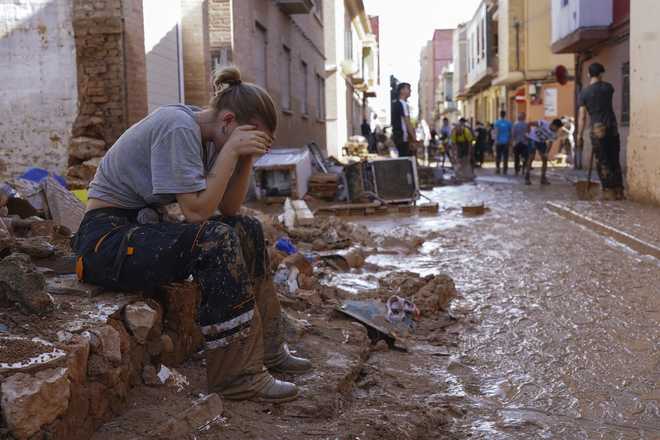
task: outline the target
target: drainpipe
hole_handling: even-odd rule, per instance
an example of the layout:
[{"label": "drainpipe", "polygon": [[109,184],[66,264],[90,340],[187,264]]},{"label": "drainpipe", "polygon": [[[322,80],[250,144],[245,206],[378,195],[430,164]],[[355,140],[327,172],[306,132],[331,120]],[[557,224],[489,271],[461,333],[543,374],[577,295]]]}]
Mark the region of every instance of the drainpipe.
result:
[{"label": "drainpipe", "polygon": [[519,36],[520,32],[520,22],[516,21],[514,24],[516,39],[516,71],[520,71],[520,40]]}]

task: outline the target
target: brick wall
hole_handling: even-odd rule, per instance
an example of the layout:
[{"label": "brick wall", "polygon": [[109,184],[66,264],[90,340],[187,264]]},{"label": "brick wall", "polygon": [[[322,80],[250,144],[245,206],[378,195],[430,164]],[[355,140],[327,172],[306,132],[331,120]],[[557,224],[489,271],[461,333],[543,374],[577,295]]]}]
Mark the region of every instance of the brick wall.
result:
[{"label": "brick wall", "polygon": [[28,167],[36,166],[62,173],[66,170],[69,143],[72,125],[77,113],[77,97],[75,55],[75,46],[71,21],[72,8],[70,0],[26,0],[18,2],[0,2],[0,77],[2,81],[2,96],[0,106],[0,180],[11,178],[21,173]]},{"label": "brick wall", "polygon": [[202,107],[208,104],[211,96],[211,80],[210,41],[208,29],[209,23],[209,9],[208,0],[182,0],[181,6],[182,14],[182,33],[184,73],[185,103]]},{"label": "brick wall", "polygon": [[126,121],[129,126],[141,120],[147,113],[147,80],[144,35],[144,25],[142,0],[122,0],[122,13],[124,21],[124,42],[125,56],[124,60],[126,92]]},{"label": "brick wall", "polygon": [[[99,140],[105,143],[105,149],[110,147],[126,128],[146,115],[146,80],[144,54],[144,37],[142,21],[142,8],[140,0],[73,0],[73,28],[75,37],[78,86],[79,114],[73,126],[73,140],[70,146],[68,177],[72,187],[85,187],[93,174],[93,167],[85,166],[84,161],[103,155]],[[93,152],[89,154],[90,144]]]}]

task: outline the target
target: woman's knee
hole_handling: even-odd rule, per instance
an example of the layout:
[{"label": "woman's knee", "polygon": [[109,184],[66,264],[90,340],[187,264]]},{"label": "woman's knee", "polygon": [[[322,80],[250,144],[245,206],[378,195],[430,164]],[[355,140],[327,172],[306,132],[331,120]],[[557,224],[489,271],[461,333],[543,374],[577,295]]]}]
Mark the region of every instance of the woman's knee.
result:
[{"label": "woman's knee", "polygon": [[229,225],[219,221],[209,221],[203,228],[195,244],[202,253],[215,253],[219,251],[223,252],[240,249],[240,238],[237,232]]}]

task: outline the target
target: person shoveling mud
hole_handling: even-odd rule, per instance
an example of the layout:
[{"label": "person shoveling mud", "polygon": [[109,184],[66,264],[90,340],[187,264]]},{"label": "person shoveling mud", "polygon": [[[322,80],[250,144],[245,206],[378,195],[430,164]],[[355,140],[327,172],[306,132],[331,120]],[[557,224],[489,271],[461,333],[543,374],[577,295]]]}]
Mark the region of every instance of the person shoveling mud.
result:
[{"label": "person shoveling mud", "polygon": [[[234,68],[225,68],[215,78],[216,93],[209,108],[199,111],[183,104],[163,107],[126,131],[104,157],[90,186],[88,209],[74,241],[79,279],[86,282],[121,291],[146,290],[191,276],[199,283],[202,293],[199,317],[205,348],[209,392],[217,392],[227,399],[254,399],[272,402],[294,400],[299,392],[295,384],[274,379],[268,370],[293,374],[308,372],[312,367],[308,360],[292,356],[284,343],[281,326],[281,311],[270,274],[269,262],[261,223],[253,218],[237,216],[246,195],[253,161],[270,150],[277,124],[277,110],[271,97],[260,86],[242,82],[240,72]],[[153,209],[177,201],[188,223],[162,223]],[[223,217],[212,217],[218,206]]]}]

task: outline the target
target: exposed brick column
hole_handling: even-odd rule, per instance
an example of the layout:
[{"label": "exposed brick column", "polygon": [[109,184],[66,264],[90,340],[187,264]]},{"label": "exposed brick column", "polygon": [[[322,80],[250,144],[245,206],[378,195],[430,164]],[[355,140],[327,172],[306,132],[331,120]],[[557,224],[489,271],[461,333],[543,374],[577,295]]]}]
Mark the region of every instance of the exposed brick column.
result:
[{"label": "exposed brick column", "polygon": [[78,79],[79,113],[73,127],[73,138],[70,145],[68,178],[72,188],[85,187],[93,176],[98,160],[125,130],[129,126],[146,115],[147,111],[146,76],[142,4],[141,0],[74,0],[73,25],[76,47]]},{"label": "exposed brick column", "polygon": [[232,0],[209,0],[208,11],[208,15],[209,43],[211,51],[211,55],[216,61],[220,61],[226,63],[232,63],[233,59],[232,48],[233,48],[232,27]]},{"label": "exposed brick column", "polygon": [[211,82],[211,66],[209,46],[209,18],[208,13],[209,9],[208,0],[181,0],[182,18],[182,36],[183,50],[185,99],[186,103],[202,107],[208,104],[212,93]]},{"label": "exposed brick column", "polygon": [[127,125],[129,126],[141,120],[148,112],[146,62],[144,36],[144,21],[142,5],[142,0],[122,0],[124,24],[124,41],[125,55],[124,62],[125,68]]}]

